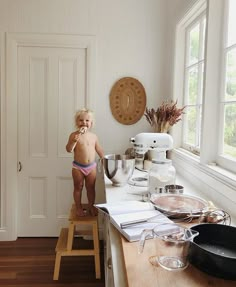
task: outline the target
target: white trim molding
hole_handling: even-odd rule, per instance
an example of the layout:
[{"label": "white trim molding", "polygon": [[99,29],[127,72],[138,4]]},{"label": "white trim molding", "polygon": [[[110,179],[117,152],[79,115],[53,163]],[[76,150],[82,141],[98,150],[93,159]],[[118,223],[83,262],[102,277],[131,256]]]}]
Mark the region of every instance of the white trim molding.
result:
[{"label": "white trim molding", "polygon": [[6,175],[6,152],[5,154],[6,146],[6,134],[5,117],[4,113],[6,109],[5,82],[5,33],[1,32],[0,33],[0,160],[1,165],[0,168],[0,236],[4,241],[7,237],[6,236],[6,217],[7,219],[6,212],[6,181],[5,183]]}]

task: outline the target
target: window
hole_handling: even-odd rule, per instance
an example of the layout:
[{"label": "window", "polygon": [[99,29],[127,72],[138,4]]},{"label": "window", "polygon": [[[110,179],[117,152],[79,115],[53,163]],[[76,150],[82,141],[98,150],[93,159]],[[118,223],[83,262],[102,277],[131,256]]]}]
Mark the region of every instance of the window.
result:
[{"label": "window", "polygon": [[204,13],[195,21],[189,25],[186,29],[185,57],[184,78],[185,85],[184,88],[184,96],[185,114],[183,118],[183,146],[186,148],[199,153],[200,149],[201,126],[202,112],[202,103],[204,71],[204,55],[205,37],[206,17]]},{"label": "window", "polygon": [[178,140],[178,146],[191,153],[197,155],[200,163],[206,165],[214,165],[230,171],[236,173],[236,28],[236,0],[227,0],[223,1],[219,0],[198,0],[179,23],[177,26],[176,37],[175,71],[174,80],[174,99],[182,99],[183,103],[186,107],[184,116],[182,121],[181,134],[177,136]]},{"label": "window", "polygon": [[225,28],[226,30],[224,34],[228,36],[224,40],[224,46],[222,54],[223,58],[223,72],[222,81],[223,91],[221,95],[220,108],[221,117],[222,123],[223,128],[220,135],[220,143],[219,154],[224,157],[228,158],[236,159],[236,34],[235,30],[236,24],[236,0],[229,0],[226,7]]}]

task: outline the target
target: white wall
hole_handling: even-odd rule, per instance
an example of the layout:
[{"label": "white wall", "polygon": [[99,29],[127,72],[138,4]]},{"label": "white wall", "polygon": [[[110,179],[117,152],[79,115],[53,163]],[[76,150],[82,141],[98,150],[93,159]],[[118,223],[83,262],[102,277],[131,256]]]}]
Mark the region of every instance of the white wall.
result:
[{"label": "white wall", "polygon": [[[96,123],[95,130],[106,153],[123,153],[129,146],[129,138],[140,132],[151,130],[144,117],[136,124],[128,126],[122,125],[115,120],[111,113],[109,103],[109,93],[114,83],[122,77],[135,77],[143,84],[147,95],[147,106],[156,108],[164,99],[171,97],[172,73],[173,69],[172,58],[174,39],[174,31],[175,15],[181,15],[181,11],[189,1],[185,0],[0,0],[0,88],[2,119],[4,114],[5,92],[4,83],[5,69],[3,69],[5,37],[5,32],[65,34],[96,35],[96,79],[95,84],[96,96],[93,100],[93,105],[96,117]],[[4,130],[1,130],[1,144],[4,140]],[[5,154],[2,148],[1,153],[1,162]],[[1,200],[3,205],[4,199],[4,193],[2,193]],[[1,173],[3,183],[4,173],[3,167]],[[5,125],[1,121],[1,126]]]},{"label": "white wall", "polygon": [[[163,65],[164,59],[163,55],[165,40],[166,10],[166,0],[63,0],[0,0],[0,31],[7,32],[19,32],[73,34],[89,34],[96,35],[97,45],[96,96],[94,103],[96,118],[96,130],[106,153],[117,152],[124,152],[129,144],[129,138],[139,132],[148,130],[149,126],[144,118],[134,125],[126,126],[119,124],[112,116],[109,105],[109,94],[113,84],[121,77],[128,76],[137,78],[144,85],[147,95],[147,106],[156,106],[165,96],[164,72]],[[109,136],[112,132],[114,136]]]},{"label": "white wall", "polygon": [[[126,126],[119,124],[112,116],[109,105],[109,94],[113,84],[121,77],[128,76],[137,78],[144,86],[147,96],[147,106],[156,107],[162,100],[171,96],[171,83],[172,59],[171,55],[174,42],[174,27],[175,19],[190,1],[183,0],[57,0],[0,0],[0,32],[50,33],[69,34],[88,34],[96,35],[97,45],[96,96],[94,103],[96,118],[96,130],[106,153],[115,152],[122,152],[129,146],[129,138],[139,132],[148,131],[150,127],[144,118],[134,125]],[[110,137],[111,132],[115,135]]]},{"label": "white wall", "polygon": [[[96,36],[97,47],[96,80],[95,86],[96,94],[93,104],[96,116],[96,131],[98,135],[106,153],[123,153],[129,145],[129,138],[140,132],[151,130],[144,118],[134,125],[128,126],[119,124],[112,116],[109,104],[109,93],[114,83],[121,77],[129,76],[137,78],[144,85],[147,96],[147,107],[157,107],[163,99],[172,97],[174,62],[175,27],[181,17],[196,0],[0,0],[0,50],[4,39],[4,32],[75,34],[87,34]],[[4,102],[4,72],[3,68],[0,72],[1,101]],[[197,177],[196,183],[200,188],[203,183]],[[3,59],[4,53],[0,51],[0,64]],[[1,134],[1,143],[4,139],[4,134]],[[4,157],[4,150],[0,153]],[[222,197],[218,197],[219,202]],[[183,171],[182,167],[178,168]]]},{"label": "white wall", "polygon": [[[199,0],[168,0],[167,3],[167,14],[166,18],[167,22],[166,27],[166,47],[168,47],[167,53],[169,53],[167,57],[165,57],[165,61],[166,63],[164,67],[165,69],[165,74],[164,72],[165,77],[166,77],[164,81],[166,85],[166,97],[172,98],[174,96],[172,95],[173,89],[173,78],[174,66],[175,44],[175,40],[176,26],[177,24],[194,3],[198,1]],[[179,105],[181,106],[182,104],[180,100],[178,100]],[[179,94],[179,98],[183,97]]]},{"label": "white wall", "polygon": [[[109,104],[109,93],[112,86],[117,79],[126,76],[131,76],[140,80],[144,86],[147,96],[147,105],[155,106],[163,99],[165,86],[163,84],[163,52],[165,37],[165,1],[134,1],[116,1],[102,1],[104,5],[99,6],[99,15],[100,19],[98,31],[98,68],[97,72],[98,82],[98,95],[97,100],[103,99],[103,104],[100,108],[101,124],[109,122],[109,124],[103,132],[102,138],[106,138],[106,142],[104,142],[105,149],[108,153],[113,152],[121,152],[125,150],[129,144],[129,138],[140,132],[147,130],[149,127],[144,118],[134,125],[128,126],[121,125],[115,121],[111,115]],[[110,137],[106,135],[115,133]]]}]

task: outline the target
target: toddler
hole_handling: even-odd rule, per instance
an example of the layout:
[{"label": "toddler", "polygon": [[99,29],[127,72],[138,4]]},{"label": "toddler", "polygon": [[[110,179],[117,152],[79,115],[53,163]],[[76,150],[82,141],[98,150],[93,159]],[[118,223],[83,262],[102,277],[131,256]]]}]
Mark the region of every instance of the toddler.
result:
[{"label": "toddler", "polygon": [[74,185],[74,190],[73,195],[76,206],[78,216],[85,216],[84,210],[83,210],[81,202],[82,195],[82,191],[84,184],[86,188],[88,201],[88,211],[90,215],[95,216],[97,215],[97,210],[94,206],[95,200],[95,193],[96,171],[96,165],[95,158],[97,153],[101,159],[104,157],[103,150],[99,143],[98,138],[94,133],[90,132],[94,122],[93,111],[86,109],[82,109],[77,112],[75,116],[75,123],[78,130],[70,134],[66,148],[67,152],[74,152],[74,160],[72,164],[72,174]]}]

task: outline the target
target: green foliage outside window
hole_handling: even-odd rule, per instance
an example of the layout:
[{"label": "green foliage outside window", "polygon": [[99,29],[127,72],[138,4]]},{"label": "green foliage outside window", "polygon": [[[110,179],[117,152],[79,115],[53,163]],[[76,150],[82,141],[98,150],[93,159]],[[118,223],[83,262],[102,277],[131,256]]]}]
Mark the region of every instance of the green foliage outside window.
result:
[{"label": "green foliage outside window", "polygon": [[225,107],[224,133],[224,153],[230,156],[236,157],[236,101],[235,103],[236,97],[236,49],[234,49],[227,53],[226,82],[226,91],[225,98],[226,102]]}]

